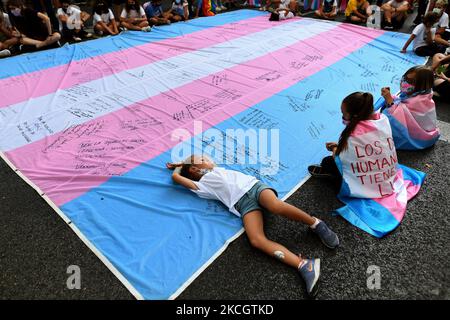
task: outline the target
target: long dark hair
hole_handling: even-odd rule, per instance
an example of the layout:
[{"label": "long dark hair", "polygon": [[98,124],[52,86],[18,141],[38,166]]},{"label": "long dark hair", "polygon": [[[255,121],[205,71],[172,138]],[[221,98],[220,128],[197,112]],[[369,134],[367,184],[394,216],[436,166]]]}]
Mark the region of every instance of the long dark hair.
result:
[{"label": "long dark hair", "polygon": [[[434,84],[434,76],[433,72],[429,67],[423,66],[416,66],[407,70],[404,76],[406,79],[406,76],[412,73],[416,73],[414,79],[411,84],[414,85],[415,89],[414,89],[413,93],[428,91],[432,89]],[[408,79],[409,83],[410,79]]]},{"label": "long dark hair", "polygon": [[373,96],[369,93],[356,92],[346,96],[342,102],[346,112],[351,115],[350,122],[346,127],[341,134],[336,151],[336,155],[338,155],[343,151],[347,149],[348,145],[348,140],[350,136],[353,132],[359,122],[364,120],[368,120],[372,114],[374,110],[373,105]]},{"label": "long dark hair", "polygon": [[97,0],[95,3],[94,8],[94,12],[98,14],[99,15],[101,15],[109,12],[109,10],[107,2],[104,0]]},{"label": "long dark hair", "polygon": [[[140,4],[139,0],[134,0],[135,4],[132,6],[135,6],[135,10],[139,13],[140,9]],[[127,13],[129,13],[129,11],[133,9],[129,3],[128,4],[128,0],[125,1],[125,6],[124,6]]]}]

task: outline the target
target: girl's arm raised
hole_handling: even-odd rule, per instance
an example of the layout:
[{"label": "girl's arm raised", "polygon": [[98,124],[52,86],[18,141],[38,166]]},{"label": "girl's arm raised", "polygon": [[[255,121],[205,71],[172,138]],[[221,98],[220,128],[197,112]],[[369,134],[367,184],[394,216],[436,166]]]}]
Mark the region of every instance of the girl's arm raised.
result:
[{"label": "girl's arm raised", "polygon": [[181,164],[166,163],[167,169],[174,170],[172,177],[173,181],[189,189],[198,190],[198,188],[196,184],[191,180],[187,178],[180,175],[181,168]]}]

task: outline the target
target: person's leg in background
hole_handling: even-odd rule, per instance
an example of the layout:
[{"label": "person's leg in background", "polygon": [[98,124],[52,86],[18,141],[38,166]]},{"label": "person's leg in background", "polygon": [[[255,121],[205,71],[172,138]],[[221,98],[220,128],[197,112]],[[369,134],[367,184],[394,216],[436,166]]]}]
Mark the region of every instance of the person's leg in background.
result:
[{"label": "person's leg in background", "polygon": [[428,0],[418,0],[418,4],[419,4],[418,8],[418,12],[416,17],[413,23],[417,25],[421,23],[422,22],[422,18],[424,15],[428,4]]}]

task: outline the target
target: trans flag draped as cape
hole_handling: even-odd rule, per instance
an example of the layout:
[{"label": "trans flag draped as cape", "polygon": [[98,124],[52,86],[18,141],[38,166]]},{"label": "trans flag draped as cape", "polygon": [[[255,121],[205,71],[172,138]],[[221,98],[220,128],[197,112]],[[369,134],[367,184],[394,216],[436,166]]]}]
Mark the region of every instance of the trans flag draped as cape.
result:
[{"label": "trans flag draped as cape", "polygon": [[436,113],[435,104],[432,98],[433,92],[414,96],[406,99],[395,99],[395,104],[391,107],[384,110],[383,112],[389,119],[391,125],[394,142],[397,149],[410,150],[424,149],[433,146],[440,137],[440,132],[436,125]]},{"label": "trans flag draped as cape", "polygon": [[348,149],[340,153],[335,159],[338,168],[342,175],[343,180],[338,198],[347,205],[339,209],[336,212],[351,223],[376,237],[381,238],[396,228],[402,220],[406,211],[407,202],[417,194],[425,178],[425,174],[421,172],[398,164],[396,151],[388,118],[382,114],[374,114],[373,120],[360,121],[348,141]]}]

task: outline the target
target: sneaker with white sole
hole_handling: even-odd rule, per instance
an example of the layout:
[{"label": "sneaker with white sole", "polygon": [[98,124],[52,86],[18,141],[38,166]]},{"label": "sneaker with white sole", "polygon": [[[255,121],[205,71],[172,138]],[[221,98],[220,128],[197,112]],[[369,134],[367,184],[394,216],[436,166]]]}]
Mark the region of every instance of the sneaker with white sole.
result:
[{"label": "sneaker with white sole", "polygon": [[0,53],[0,58],[8,57],[11,56],[11,51],[7,49],[3,49],[5,50],[1,50]]},{"label": "sneaker with white sole", "polygon": [[336,249],[339,245],[339,239],[337,235],[322,221],[320,221],[315,228],[310,228],[314,233],[318,235],[322,242],[325,246],[331,249]]},{"label": "sneaker with white sole", "polygon": [[311,298],[315,298],[318,292],[318,282],[320,275],[320,259],[304,259],[304,263],[302,265],[298,270],[301,276],[305,282],[306,288],[308,294]]},{"label": "sneaker with white sole", "polygon": [[145,27],[144,26],[141,30],[141,31],[146,32],[150,32],[151,31],[151,27],[149,26]]}]

